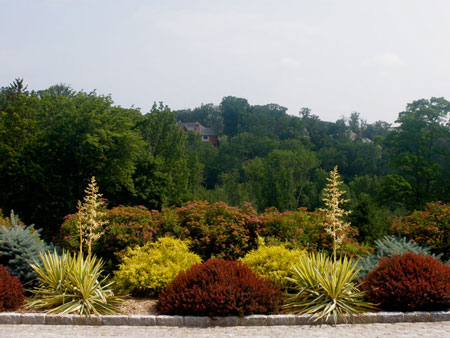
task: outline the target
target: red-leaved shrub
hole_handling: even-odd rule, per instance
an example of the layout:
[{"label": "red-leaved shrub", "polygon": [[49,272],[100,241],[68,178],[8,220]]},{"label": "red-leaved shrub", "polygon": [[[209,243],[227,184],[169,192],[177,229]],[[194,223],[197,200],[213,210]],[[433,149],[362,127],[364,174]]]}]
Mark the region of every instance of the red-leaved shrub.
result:
[{"label": "red-leaved shrub", "polygon": [[16,276],[10,274],[10,273],[6,267],[0,264],[0,312],[4,311],[15,310],[22,306],[24,302],[24,296],[22,284]]},{"label": "red-leaved shrub", "polygon": [[401,256],[396,255],[380,260],[378,265],[368,276],[363,282],[362,289],[367,291],[366,297],[368,301],[378,304],[378,308],[389,311],[433,311],[446,310],[450,309],[450,267],[438,261],[431,256],[411,253],[406,253]]},{"label": "red-leaved shrub", "polygon": [[176,277],[159,296],[158,310],[160,314],[176,315],[217,316],[229,316],[236,315],[241,316],[253,314],[266,314],[276,312],[281,304],[281,290],[269,280],[258,276],[246,266],[239,262],[216,259],[212,259],[202,264],[196,264],[186,271],[179,273]]}]

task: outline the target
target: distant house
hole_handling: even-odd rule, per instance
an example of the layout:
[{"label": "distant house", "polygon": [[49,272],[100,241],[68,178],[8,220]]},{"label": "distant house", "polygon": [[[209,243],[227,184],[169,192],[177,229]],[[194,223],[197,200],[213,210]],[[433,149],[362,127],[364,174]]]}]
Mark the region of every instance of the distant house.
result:
[{"label": "distant house", "polygon": [[178,124],[181,129],[186,132],[193,131],[197,134],[199,134],[204,142],[208,142],[216,146],[218,145],[218,133],[216,129],[214,128],[209,128],[202,125],[201,123],[197,122],[184,122],[178,121]]}]

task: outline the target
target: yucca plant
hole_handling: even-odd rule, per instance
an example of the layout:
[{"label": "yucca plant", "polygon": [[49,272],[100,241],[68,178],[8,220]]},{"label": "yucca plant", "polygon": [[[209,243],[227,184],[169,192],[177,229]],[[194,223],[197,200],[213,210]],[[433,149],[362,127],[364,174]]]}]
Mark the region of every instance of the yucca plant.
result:
[{"label": "yucca plant", "polygon": [[112,283],[107,283],[107,278],[102,278],[101,274],[103,262],[94,256],[89,255],[85,257],[80,253],[73,256],[65,250],[60,257],[55,251],[52,253],[41,254],[42,266],[36,262],[32,267],[38,275],[38,287],[31,292],[35,295],[27,305],[28,308],[43,309],[50,313],[64,314],[77,313],[88,316],[95,314],[111,314],[119,312],[115,305],[122,301],[121,297],[115,296],[110,287]]},{"label": "yucca plant", "polygon": [[364,293],[358,289],[358,285],[353,282],[358,272],[357,263],[350,258],[339,258],[335,262],[322,253],[314,253],[299,257],[298,264],[294,265],[294,278],[287,278],[292,284],[292,288],[298,292],[290,296],[284,307],[288,312],[299,314],[313,314],[314,321],[327,319],[331,316],[336,324],[339,317],[347,323],[347,316],[357,315],[374,309],[373,305],[363,300]]}]

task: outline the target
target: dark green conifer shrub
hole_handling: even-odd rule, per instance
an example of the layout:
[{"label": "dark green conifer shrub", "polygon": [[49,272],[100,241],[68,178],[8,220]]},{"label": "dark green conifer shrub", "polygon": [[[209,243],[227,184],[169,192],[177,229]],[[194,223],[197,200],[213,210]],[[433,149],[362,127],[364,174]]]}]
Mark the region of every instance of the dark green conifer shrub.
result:
[{"label": "dark green conifer shrub", "polygon": [[12,212],[10,217],[11,225],[0,225],[0,263],[8,268],[11,273],[18,277],[23,285],[33,284],[37,275],[30,265],[30,264],[40,260],[39,254],[48,250],[49,246],[39,237],[40,230],[36,230],[31,226],[20,225],[17,216]]}]

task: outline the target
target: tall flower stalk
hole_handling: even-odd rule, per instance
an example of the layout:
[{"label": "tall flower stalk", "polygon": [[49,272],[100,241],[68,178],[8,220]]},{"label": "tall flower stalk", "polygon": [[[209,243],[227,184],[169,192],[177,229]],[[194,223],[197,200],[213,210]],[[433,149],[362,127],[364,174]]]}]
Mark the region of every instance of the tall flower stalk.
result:
[{"label": "tall flower stalk", "polygon": [[88,256],[91,256],[93,242],[99,238],[103,233],[102,229],[107,222],[103,219],[106,215],[104,202],[101,198],[102,194],[99,193],[99,189],[95,180],[94,175],[85,191],[86,194],[82,203],[78,200],[77,222],[77,226],[79,231],[80,249],[80,255],[83,251],[83,245],[86,245],[88,252]]},{"label": "tall flower stalk", "polygon": [[325,213],[326,219],[325,229],[328,234],[330,234],[333,240],[333,253],[334,261],[337,262],[337,250],[343,242],[347,234],[347,230],[350,224],[344,222],[342,218],[350,213],[350,211],[346,211],[341,208],[342,204],[349,201],[341,197],[345,192],[340,187],[343,183],[338,172],[338,166],[335,166],[333,171],[331,171],[327,179],[328,183],[324,189],[324,195],[323,200],[326,208],[320,209]]}]

